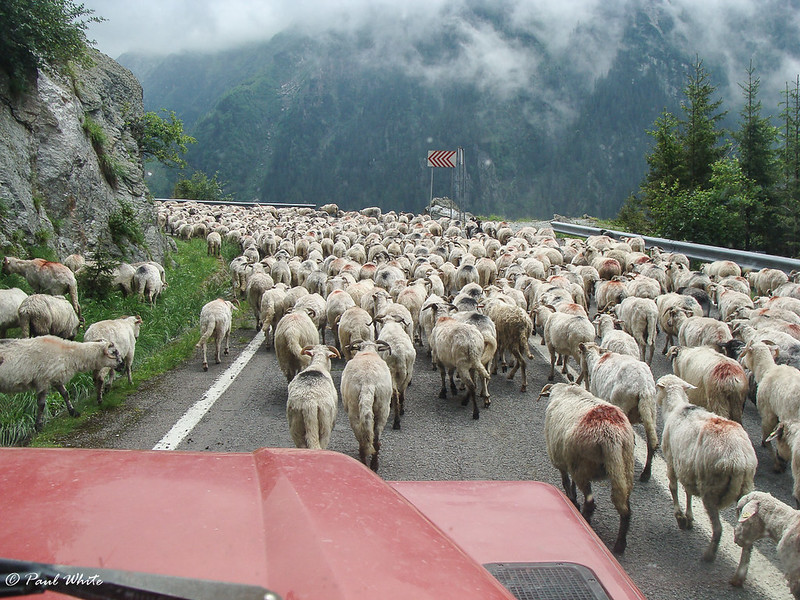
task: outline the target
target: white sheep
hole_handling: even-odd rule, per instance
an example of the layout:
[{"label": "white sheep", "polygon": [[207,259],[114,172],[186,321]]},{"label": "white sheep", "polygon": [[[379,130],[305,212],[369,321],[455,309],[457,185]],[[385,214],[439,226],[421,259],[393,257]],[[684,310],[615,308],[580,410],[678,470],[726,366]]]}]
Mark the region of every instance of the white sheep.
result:
[{"label": "white sheep", "polygon": [[766,440],[769,442],[775,442],[777,456],[786,464],[790,464],[794,483],[793,494],[797,508],[800,508],[800,417],[796,417],[795,419],[787,420],[779,424]]},{"label": "white sheep", "polygon": [[392,405],[394,414],[393,423],[393,429],[400,429],[400,417],[405,413],[405,393],[413,376],[414,364],[416,357],[416,351],[413,343],[407,333],[405,323],[390,320],[384,323],[378,337],[378,342],[384,342],[388,345],[387,354],[383,357],[391,373],[393,386]]},{"label": "white sheep", "polygon": [[221,254],[222,237],[218,232],[212,231],[206,236],[207,248],[207,255],[212,256],[219,257]]},{"label": "white sheep", "polygon": [[306,356],[302,354],[302,349],[307,346],[314,346],[319,345],[319,333],[309,312],[313,313],[312,308],[298,309],[292,308],[279,321],[275,329],[274,342],[276,358],[282,371],[287,379],[287,383],[291,381],[298,372],[307,365],[309,361]]},{"label": "white sheep", "polygon": [[326,449],[336,420],[338,403],[338,392],[330,374],[331,358],[341,358],[338,350],[331,346],[317,345],[304,347],[301,352],[305,356],[311,357],[309,365],[295,376],[288,385],[288,395],[286,411],[290,435],[297,448]]},{"label": "white sheep", "polygon": [[[770,445],[769,435],[775,430],[779,423],[798,419],[800,415],[800,371],[788,365],[779,365],[775,363],[773,351],[764,342],[751,342],[745,347],[740,356],[740,360],[743,366],[752,372],[757,383],[756,402],[761,419],[762,433],[762,446]],[[776,450],[772,449],[775,462],[773,470],[777,472],[784,471]]]},{"label": "white sheep", "polygon": [[754,304],[748,293],[744,293],[715,284],[712,290],[712,298],[718,306],[721,321],[727,322],[733,319],[741,308],[754,308]]},{"label": "white sheep", "polygon": [[78,317],[82,317],[81,309],[78,299],[77,283],[74,273],[66,266],[60,263],[48,261],[41,258],[36,258],[29,260],[21,259],[10,256],[6,256],[3,261],[2,272],[6,274],[21,274],[37,294],[49,294],[57,296],[68,294],[72,305]]},{"label": "white sheep", "polygon": [[742,586],[746,579],[753,543],[761,538],[768,537],[777,543],[777,555],[793,596],[800,600],[800,511],[793,509],[767,492],[753,491],[740,498],[737,504],[737,521],[734,531],[734,541],[743,548],[741,558],[731,584],[738,587]]},{"label": "white sheep", "polygon": [[[114,343],[124,362],[125,370],[129,384],[133,384],[132,375],[132,363],[134,359],[136,341],[139,335],[142,319],[138,316],[124,316],[119,318],[99,321],[91,324],[84,334],[84,341],[94,341],[107,340]],[[108,367],[92,371],[95,384],[98,404],[102,404],[102,399],[105,388],[109,388],[113,384],[115,371]]]},{"label": "white sheep", "polygon": [[658,330],[658,308],[654,299],[638,297],[628,297],[614,307],[615,314],[622,322],[624,330],[633,336],[637,343],[640,351],[639,359],[651,365],[655,349]]},{"label": "white sheep", "polygon": [[597,285],[595,289],[595,299],[598,312],[603,312],[621,302],[627,297],[628,293],[626,283],[618,275],[613,278],[601,280]]},{"label": "white sheep", "polygon": [[638,359],[640,355],[639,347],[637,342],[630,334],[623,330],[616,327],[615,319],[611,315],[604,313],[598,313],[593,320],[596,330],[597,335],[600,339],[600,346],[610,351],[631,356]]},{"label": "white sheep", "polygon": [[256,330],[261,330],[263,323],[261,320],[261,301],[263,294],[274,286],[274,282],[269,274],[257,272],[252,274],[247,283],[245,290],[245,295],[253,312],[256,324],[255,326]]},{"label": "white sheep", "polygon": [[693,386],[686,393],[691,402],[725,418],[741,423],[744,404],[747,398],[749,389],[749,380],[741,364],[737,361],[722,354],[709,346],[701,346],[693,347],[677,346],[670,349],[668,356],[672,361],[673,373]]},{"label": "white sheep", "polygon": [[132,293],[134,284],[133,281],[136,270],[132,265],[124,262],[122,262],[116,266],[112,272],[112,286],[122,292],[123,296],[127,297]]},{"label": "white sheep", "polygon": [[778,288],[783,284],[787,283],[789,279],[787,274],[781,270],[765,267],[758,271],[752,271],[747,273],[746,278],[751,285],[754,291],[757,296],[770,296],[774,290]]},{"label": "white sheep", "polygon": [[[593,324],[586,316],[563,313],[556,311],[549,316],[544,326],[543,337],[550,355],[551,369],[547,381],[553,381],[555,374],[556,354],[560,355],[562,362],[562,373],[572,379],[568,374],[568,360],[571,356],[579,366],[581,361],[579,344],[593,342],[595,338],[595,332]],[[582,373],[576,382],[580,383],[583,379]],[[585,386],[588,388],[588,381]]]},{"label": "white sheep", "polygon": [[[476,311],[464,312],[459,311],[448,315],[457,320],[474,326],[480,331],[484,338],[484,348],[481,360],[486,370],[491,372],[491,364],[495,358],[498,345],[497,342],[497,330],[494,321],[488,316],[480,313]],[[480,376],[481,386],[480,394],[485,403],[491,403],[491,398],[488,386],[489,380]],[[426,314],[433,315],[433,311],[423,311],[423,319]]]},{"label": "white sheep", "polygon": [[[350,360],[354,353],[349,347],[353,343],[360,340],[375,340],[373,320],[367,311],[357,306],[349,306],[342,314],[337,317],[334,324],[337,337],[336,343],[338,348],[341,348],[342,355],[346,361]],[[379,315],[376,319],[381,320],[386,317]]]},{"label": "white sheep", "polygon": [[[701,497],[712,524],[712,537],[702,559],[709,562],[715,559],[722,532],[719,511],[753,490],[757,458],[747,433],[739,423],[719,416],[689,402],[686,391],[693,386],[674,375],[665,375],[657,381],[657,401],[663,416],[662,448],[676,520],[680,529],[690,529],[693,525],[692,496]],[[686,497],[686,511],[681,510],[678,498],[678,483],[684,486]]]},{"label": "white sheep", "polygon": [[5,338],[9,328],[19,327],[19,305],[29,296],[24,291],[18,288],[11,288],[9,289],[0,289],[0,339]]},{"label": "white sheep", "polygon": [[388,345],[384,342],[362,341],[357,343],[356,353],[351,360],[347,362],[342,373],[340,386],[343,405],[348,414],[350,424],[359,445],[359,458],[366,466],[370,457],[369,466],[373,471],[377,471],[379,465],[378,456],[381,444],[380,437],[389,417],[393,388],[391,373],[388,366],[377,352],[386,349]]},{"label": "white sheep", "polygon": [[65,385],[76,373],[92,371],[106,367],[120,369],[124,366],[124,362],[113,342],[103,340],[95,342],[76,342],[63,339],[55,336],[46,335],[27,339],[10,339],[0,340],[0,355],[4,360],[0,366],[0,393],[16,393],[32,390],[36,393],[38,409],[35,425],[37,432],[42,429],[47,394],[51,387],[55,388],[64,399],[68,411],[71,416],[76,417],[81,414],[72,405]]},{"label": "white sheep", "polygon": [[229,354],[229,342],[232,319],[232,311],[236,309],[235,305],[231,302],[220,297],[205,304],[201,310],[200,319],[201,336],[195,348],[202,348],[202,366],[204,371],[208,371],[207,352],[207,341],[213,337],[215,344],[215,361],[218,365],[221,361],[220,355],[224,342],[224,355]]},{"label": "white sheep", "polygon": [[161,273],[156,265],[152,263],[142,263],[137,266],[133,278],[133,292],[137,294],[142,301],[146,300],[153,306],[157,298],[161,293],[167,284],[163,281]]},{"label": "white sheep", "polygon": [[596,506],[590,485],[592,481],[609,478],[611,486],[611,500],[620,516],[619,528],[613,551],[619,555],[625,552],[631,515],[630,502],[634,476],[634,435],[633,428],[621,409],[592,395],[575,384],[558,383],[545,385],[539,397],[550,396],[545,415],[545,434],[548,457],[561,474],[562,482],[567,497],[578,507],[576,487],[584,494],[583,516],[589,523]]},{"label": "white sheep", "polygon": [[659,327],[666,337],[665,344],[662,350],[662,354],[666,354],[669,347],[673,345],[674,339],[678,334],[678,325],[683,322],[675,317],[679,311],[684,312],[688,316],[702,316],[704,311],[696,299],[690,296],[673,292],[660,295],[655,301],[659,309]]},{"label": "white sheep", "polygon": [[64,297],[45,294],[32,294],[21,302],[18,309],[19,324],[23,338],[45,335],[54,335],[71,340],[75,338],[80,324],[79,318],[71,304]]},{"label": "white sheep", "polygon": [[284,315],[286,308],[285,302],[287,293],[285,284],[279,284],[265,291],[261,296],[261,300],[259,320],[262,324],[262,330],[265,335],[266,349],[272,348],[272,341],[277,324]]},{"label": "white sheep", "polygon": [[607,351],[594,343],[583,343],[579,345],[580,353],[581,371],[591,393],[621,408],[632,425],[641,423],[645,429],[647,448],[647,458],[640,477],[641,482],[648,481],[651,476],[652,458],[658,446],[656,423],[655,383],[649,367],[635,357]]},{"label": "white sheep", "polygon": [[356,306],[352,296],[343,290],[337,289],[330,292],[325,300],[326,304],[325,308],[327,325],[331,328],[333,335],[335,346],[341,350],[339,330],[340,319],[347,309]]},{"label": "white sheep", "polygon": [[533,331],[533,324],[526,311],[516,305],[511,305],[499,300],[488,303],[486,311],[488,315],[495,324],[496,332],[496,345],[495,358],[492,373],[496,373],[498,363],[506,351],[510,351],[516,362],[507,376],[508,380],[512,380],[517,370],[521,368],[522,378],[520,392],[527,392],[527,368],[525,360],[534,358],[527,343]]}]

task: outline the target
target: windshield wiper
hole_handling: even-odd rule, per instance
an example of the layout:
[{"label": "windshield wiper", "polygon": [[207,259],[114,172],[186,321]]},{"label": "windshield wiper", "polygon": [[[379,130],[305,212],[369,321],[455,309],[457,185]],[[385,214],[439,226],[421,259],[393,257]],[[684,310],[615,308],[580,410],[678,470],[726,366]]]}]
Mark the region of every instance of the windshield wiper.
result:
[{"label": "windshield wiper", "polygon": [[76,567],[14,560],[0,558],[0,597],[19,597],[51,591],[87,600],[215,600],[222,597],[231,600],[280,600],[278,595],[261,587],[231,583],[117,570]]}]

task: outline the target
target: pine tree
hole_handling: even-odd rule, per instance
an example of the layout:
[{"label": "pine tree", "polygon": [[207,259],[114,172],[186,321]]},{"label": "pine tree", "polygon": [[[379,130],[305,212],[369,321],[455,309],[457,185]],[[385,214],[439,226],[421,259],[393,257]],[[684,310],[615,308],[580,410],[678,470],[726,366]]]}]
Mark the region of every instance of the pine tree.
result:
[{"label": "pine tree", "polygon": [[784,100],[781,104],[783,108],[780,115],[781,127],[779,132],[780,144],[779,154],[782,179],[780,186],[781,194],[780,203],[783,208],[781,223],[787,231],[785,242],[788,254],[797,255],[800,251],[800,218],[797,213],[800,209],[800,75],[798,75],[792,90],[787,82],[784,96]]},{"label": "pine tree", "polygon": [[712,96],[717,88],[710,83],[710,77],[698,56],[688,77],[687,87],[684,91],[686,100],[680,103],[686,119],[680,122],[682,143],[684,148],[686,173],[685,178],[681,183],[683,187],[691,189],[708,185],[712,172],[712,165],[724,157],[727,147],[718,143],[725,132],[717,126],[727,111],[717,112],[722,103],[721,99],[713,101]]}]

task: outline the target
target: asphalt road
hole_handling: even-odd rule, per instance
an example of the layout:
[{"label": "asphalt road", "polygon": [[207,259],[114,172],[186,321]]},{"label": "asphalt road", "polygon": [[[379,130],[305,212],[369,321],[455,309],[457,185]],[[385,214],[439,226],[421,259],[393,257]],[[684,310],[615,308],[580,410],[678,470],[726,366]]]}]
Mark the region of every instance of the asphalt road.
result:
[{"label": "asphalt road", "polygon": [[[543,433],[546,399],[536,400],[549,372],[549,360],[539,355],[528,363],[529,391],[520,394],[520,373],[511,382],[499,374],[491,380],[492,405],[473,421],[470,409],[451,397],[438,399],[440,380],[424,351],[419,348],[413,381],[407,393],[406,410],[400,431],[386,427],[381,443],[379,475],[388,480],[492,479],[497,480],[541,480],[560,487],[560,477],[547,458]],[[168,442],[170,448],[190,451],[247,452],[264,446],[293,447],[285,417],[286,383],[273,352],[260,345],[234,378],[228,370],[253,340],[254,329],[240,329],[233,332],[231,354],[203,373],[198,355],[170,373],[140,387],[123,407],[100,414],[66,443],[74,446],[141,449],[164,447],[164,439],[190,407],[203,398],[209,388],[230,385],[191,431],[179,431],[180,443]],[[679,531],[674,518],[663,463],[658,452],[651,481],[643,484],[637,481],[645,453],[642,427],[637,425],[637,477],[631,501],[633,514],[627,552],[619,561],[650,600],[670,600],[696,598],[743,599],[788,599],[792,598],[776,563],[774,542],[763,540],[757,544],[745,588],[739,590],[727,584],[737,564],[740,550],[732,541],[733,507],[722,512],[726,527],[717,561],[709,565],[699,560],[710,536],[710,526],[701,502],[695,500],[695,529]],[[759,418],[754,405],[748,403],[743,420],[760,459],[755,486],[793,505],[791,474],[772,474],[770,457],[760,446]],[[593,521],[594,530],[609,547],[614,543],[619,519],[611,503],[607,482],[594,485],[598,505]],[[358,458],[357,444],[341,405],[329,449]],[[652,368],[656,377],[671,371],[667,362],[658,351]],[[334,361],[332,376],[338,387],[344,362]],[[543,353],[536,338],[530,347]]]}]

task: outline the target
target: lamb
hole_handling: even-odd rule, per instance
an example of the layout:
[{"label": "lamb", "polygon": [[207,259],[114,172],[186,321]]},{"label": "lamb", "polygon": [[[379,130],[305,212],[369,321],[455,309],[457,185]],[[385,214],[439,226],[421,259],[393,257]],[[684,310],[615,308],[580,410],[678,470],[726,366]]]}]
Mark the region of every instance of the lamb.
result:
[{"label": "lamb", "polygon": [[581,371],[591,393],[621,408],[632,425],[641,423],[645,430],[647,445],[647,458],[639,479],[645,483],[651,476],[652,458],[658,446],[656,427],[655,383],[649,367],[637,358],[626,355],[609,352],[593,343],[580,343]]},{"label": "lamb", "polygon": [[153,306],[157,298],[161,293],[166,284],[163,280],[159,270],[153,263],[141,263],[136,269],[133,279],[133,291],[138,294],[140,300],[149,302]]},{"label": "lamb", "polygon": [[35,425],[36,432],[42,430],[47,394],[51,387],[55,388],[64,399],[69,414],[74,417],[81,416],[71,403],[65,384],[78,372],[87,372],[108,367],[120,370],[124,365],[124,361],[114,343],[104,340],[93,342],[76,342],[63,339],[55,336],[46,335],[27,339],[12,339],[0,340],[0,355],[5,359],[0,366],[0,393],[15,393],[33,390],[36,394],[38,409]]},{"label": "lamb", "polygon": [[300,353],[311,358],[309,365],[297,374],[288,385],[288,395],[286,411],[290,435],[297,448],[326,449],[335,423],[339,398],[337,390],[330,373],[331,365],[331,358],[341,358],[338,350],[331,346],[318,345],[304,347]]},{"label": "lamb", "polygon": [[[129,384],[133,384],[131,370],[135,352],[135,344],[139,335],[142,319],[138,316],[124,316],[117,319],[112,319],[95,322],[87,329],[84,335],[84,342],[93,341],[108,340],[114,343],[124,361],[125,371]],[[93,377],[95,384],[98,404],[102,403],[104,389],[110,388],[114,380],[114,370],[107,368],[93,370]]]},{"label": "lamb", "polygon": [[793,596],[800,600],[800,511],[793,509],[768,493],[753,490],[740,498],[736,507],[738,520],[734,530],[734,542],[742,547],[742,555],[736,572],[731,581],[732,586],[741,587],[746,579],[753,542],[768,536],[777,543],[777,555]]},{"label": "lamb", "polygon": [[596,397],[574,384],[557,383],[544,386],[539,397],[550,396],[545,415],[545,434],[548,456],[553,465],[560,471],[563,485],[567,497],[578,507],[576,485],[584,495],[583,515],[589,524],[595,507],[591,486],[592,481],[608,478],[611,484],[611,499],[621,518],[616,541],[613,547],[614,553],[621,554],[625,551],[631,514],[630,503],[634,474],[634,433],[631,425],[621,409]]},{"label": "lamb", "polygon": [[389,346],[384,342],[362,341],[356,343],[356,353],[351,360],[347,362],[342,373],[340,386],[343,406],[347,412],[351,426],[359,445],[359,457],[362,463],[367,464],[367,459],[371,457],[369,465],[373,471],[377,471],[379,464],[380,436],[389,418],[393,388],[392,376],[388,366],[378,353],[379,350],[386,350]]},{"label": "lamb", "polygon": [[19,305],[29,296],[24,291],[18,288],[12,288],[8,289],[0,289],[0,338],[5,338],[8,329],[19,326]]},{"label": "lamb", "polygon": [[[556,353],[562,357],[562,374],[567,375],[569,357],[572,357],[580,366],[580,343],[594,342],[595,336],[594,326],[586,316],[563,313],[556,311],[549,316],[544,326],[543,336],[550,355],[551,370],[547,381],[553,381],[555,373]],[[576,383],[582,382],[583,378],[581,373]],[[588,388],[588,381],[585,386]]]},{"label": "lamb", "polygon": [[205,304],[201,310],[200,319],[201,336],[195,348],[202,348],[202,355],[203,359],[202,366],[204,371],[208,371],[208,366],[206,350],[208,340],[213,337],[215,344],[215,363],[219,365],[221,361],[220,354],[224,342],[224,354],[229,355],[229,342],[232,319],[232,311],[237,309],[232,302],[219,298]]},{"label": "lamb", "polygon": [[[752,372],[757,383],[757,405],[762,423],[762,446],[771,446],[769,438],[780,422],[795,420],[800,416],[800,371],[788,365],[775,365],[773,351],[764,342],[749,342],[741,353],[740,360],[743,366]],[[773,454],[775,462],[773,471],[780,472],[784,470],[777,452],[773,448]]]},{"label": "lamb", "polygon": [[[449,370],[451,389],[454,394],[457,389],[453,380],[453,372],[457,371],[462,382],[467,388],[467,392],[461,404],[466,405],[471,399],[473,407],[473,419],[478,419],[480,415],[476,398],[476,385],[473,377],[476,373],[487,380],[491,377],[481,361],[484,352],[485,342],[483,334],[475,327],[467,323],[462,323],[448,316],[439,316],[442,310],[440,304],[428,307],[436,311],[436,324],[431,333],[429,341],[432,352],[432,362],[439,368],[442,385],[439,397],[446,398],[447,392],[445,377],[445,370]],[[485,398],[484,407],[488,406],[489,399]]]},{"label": "lamb", "polygon": [[673,347],[667,355],[672,359],[673,373],[693,386],[686,393],[691,402],[727,419],[741,423],[744,404],[748,396],[749,380],[741,364],[708,346],[696,347]]},{"label": "lamb", "polygon": [[212,231],[206,236],[207,248],[207,255],[217,257],[221,256],[221,251],[222,239],[220,234],[216,231]]},{"label": "lamb", "polygon": [[287,379],[287,383],[291,381],[299,371],[308,364],[308,359],[302,353],[302,349],[307,346],[314,346],[319,345],[319,333],[309,313],[313,313],[312,309],[291,308],[280,320],[275,329],[274,342],[276,357],[280,367]]},{"label": "lamb", "polygon": [[416,358],[416,351],[413,343],[406,332],[405,325],[394,320],[384,323],[378,338],[378,342],[384,342],[388,345],[387,355],[383,357],[391,373],[393,389],[392,398],[392,405],[394,413],[393,429],[400,429],[400,416],[404,414],[405,392],[409,385],[413,376],[414,363]]},{"label": "lamb", "polygon": [[657,333],[658,309],[656,302],[651,298],[629,297],[614,307],[614,311],[623,324],[623,328],[634,337],[640,350],[640,360],[652,365],[653,356],[655,349]]},{"label": "lamb", "polygon": [[2,274],[21,274],[37,294],[48,294],[57,296],[68,294],[72,305],[80,320],[82,317],[81,307],[78,300],[77,283],[74,273],[66,266],[60,263],[48,261],[41,258],[36,258],[29,260],[21,259],[10,256],[6,256],[3,261]]},{"label": "lamb", "polygon": [[[666,463],[675,516],[680,529],[691,529],[693,525],[692,496],[699,496],[702,500],[712,524],[712,538],[703,556],[703,561],[710,562],[715,559],[722,533],[719,511],[753,490],[757,458],[747,433],[739,423],[721,417],[689,402],[686,391],[693,387],[675,375],[665,375],[657,381],[657,399],[664,421],[662,436],[662,452]],[[686,496],[686,512],[682,512],[678,498],[678,482],[683,485]]]},{"label": "lamb", "polygon": [[616,324],[614,319],[611,315],[603,313],[598,313],[593,321],[596,329],[597,335],[600,339],[599,346],[610,351],[639,358],[640,352],[638,344],[632,336],[624,330],[616,328]]},{"label": "lamb", "polygon": [[76,337],[80,321],[71,304],[64,297],[45,294],[32,294],[21,302],[18,309],[19,324],[23,338],[45,335],[53,335],[67,339],[72,340]]}]

